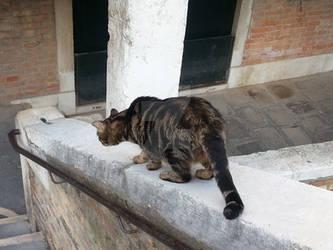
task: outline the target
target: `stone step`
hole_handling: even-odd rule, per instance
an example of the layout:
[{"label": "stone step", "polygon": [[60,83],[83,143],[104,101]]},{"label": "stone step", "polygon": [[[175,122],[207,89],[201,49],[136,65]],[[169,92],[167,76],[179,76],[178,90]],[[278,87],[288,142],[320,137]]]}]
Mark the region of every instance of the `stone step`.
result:
[{"label": "stone step", "polygon": [[36,241],[32,242],[27,242],[20,244],[11,245],[2,247],[0,247],[0,250],[47,250],[47,247],[45,241]]},{"label": "stone step", "polygon": [[29,224],[27,220],[23,220],[26,219],[22,217],[20,218],[11,218],[1,219],[2,222],[0,222],[0,239],[2,239],[19,235],[31,233]]},{"label": "stone step", "polygon": [[32,233],[20,235],[3,239],[0,239],[0,250],[16,250],[20,249],[25,250],[31,250],[29,249],[38,250],[47,249],[46,244],[44,240],[43,234],[40,232],[35,232],[37,233]]},{"label": "stone step", "polygon": [[5,218],[0,219],[0,225],[8,224],[17,222],[22,221],[26,221],[28,220],[27,215],[18,215],[20,216],[16,216]]}]

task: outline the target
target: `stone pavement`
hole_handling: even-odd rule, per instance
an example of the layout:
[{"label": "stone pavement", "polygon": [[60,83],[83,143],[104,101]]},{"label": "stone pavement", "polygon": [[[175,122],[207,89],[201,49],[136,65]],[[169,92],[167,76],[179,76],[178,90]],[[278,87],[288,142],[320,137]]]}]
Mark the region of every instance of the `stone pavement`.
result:
[{"label": "stone pavement", "polygon": [[[21,170],[19,167],[20,165],[19,156],[12,148],[8,140],[7,135],[9,131],[15,127],[14,119],[16,115],[20,110],[30,107],[26,105],[8,105],[0,104],[0,213],[4,213],[2,208],[8,209],[18,214],[25,214],[25,206],[23,188],[21,176]],[[0,214],[0,219],[4,215]]]},{"label": "stone pavement", "polygon": [[228,149],[229,155],[238,155],[247,154],[260,151],[266,151],[291,146],[322,142],[333,140],[333,71],[315,75],[263,84],[224,90],[217,92],[198,95],[207,99],[216,107],[220,110],[227,122],[227,127]]}]

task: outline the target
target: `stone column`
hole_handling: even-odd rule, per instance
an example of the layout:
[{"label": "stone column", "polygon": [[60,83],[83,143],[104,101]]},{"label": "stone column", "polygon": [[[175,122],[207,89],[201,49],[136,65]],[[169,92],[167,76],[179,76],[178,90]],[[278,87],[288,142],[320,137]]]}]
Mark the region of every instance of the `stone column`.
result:
[{"label": "stone column", "polygon": [[160,98],[164,98],[178,95],[178,91],[183,50],[183,43],[185,34],[188,0],[151,0],[147,1],[129,0],[109,0],[109,28],[110,39],[108,45],[107,85],[106,112],[108,116],[111,106],[120,110],[126,109],[129,105],[136,97],[145,95],[156,96]]}]

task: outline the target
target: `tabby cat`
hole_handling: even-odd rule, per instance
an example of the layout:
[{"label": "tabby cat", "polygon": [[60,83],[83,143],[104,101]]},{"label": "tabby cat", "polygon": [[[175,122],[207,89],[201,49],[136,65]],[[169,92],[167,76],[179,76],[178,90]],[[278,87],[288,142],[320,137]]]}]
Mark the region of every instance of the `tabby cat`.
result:
[{"label": "tabby cat", "polygon": [[240,197],[235,187],[230,173],[228,167],[228,162],[225,147],[225,122],[219,112],[208,102],[202,98],[194,97],[182,97],[170,98],[162,100],[154,97],[139,97],[132,102],[129,108],[121,112],[112,109],[110,117],[102,121],[96,121],[91,124],[97,128],[97,134],[100,141],[104,146],[116,145],[123,141],[129,141],[138,144],[142,150],[141,154],[133,158],[134,163],[141,163],[148,162],[147,167],[150,170],[155,170],[161,168],[161,161],[164,160],[169,163],[173,171],[164,171],[160,173],[160,178],[171,182],[182,183],[190,181],[191,177],[190,169],[192,163],[200,162],[205,168],[196,171],[195,176],[202,179],[210,179],[214,176],[219,187],[226,201],[226,206],[223,213],[227,219],[235,219],[242,211],[244,206]]}]

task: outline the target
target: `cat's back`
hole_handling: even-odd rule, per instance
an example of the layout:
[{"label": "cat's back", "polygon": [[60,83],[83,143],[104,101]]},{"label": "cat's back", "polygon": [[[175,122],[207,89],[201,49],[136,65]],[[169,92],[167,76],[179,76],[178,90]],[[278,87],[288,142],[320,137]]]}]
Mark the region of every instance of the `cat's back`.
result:
[{"label": "cat's back", "polygon": [[191,128],[198,129],[209,126],[215,126],[219,130],[223,129],[224,121],[221,114],[206,100],[202,98],[196,97],[174,97],[161,100],[155,100],[149,104],[149,106],[144,112],[143,116],[145,120],[153,120],[157,122],[169,124],[167,125],[172,126],[176,126],[179,128],[189,129]]}]

